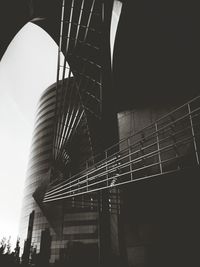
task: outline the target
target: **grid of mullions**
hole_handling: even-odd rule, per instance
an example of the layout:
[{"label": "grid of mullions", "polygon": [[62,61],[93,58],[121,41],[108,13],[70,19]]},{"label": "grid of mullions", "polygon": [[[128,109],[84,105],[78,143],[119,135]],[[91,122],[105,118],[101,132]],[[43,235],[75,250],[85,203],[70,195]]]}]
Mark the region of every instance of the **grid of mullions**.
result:
[{"label": "grid of mullions", "polygon": [[[62,102],[59,107],[57,104],[55,110],[56,117],[55,121],[54,154],[55,160],[61,159],[66,152],[66,148],[75,133],[78,126],[83,119],[86,120],[86,124],[90,124],[96,125],[101,118],[101,94],[102,87],[101,78],[102,74],[101,53],[102,27],[102,16],[103,4],[101,0],[63,0],[59,49],[58,60],[57,84],[60,84],[59,79],[62,76],[61,89],[60,88],[61,94],[58,96],[59,91],[57,87],[56,103]],[[90,126],[88,125],[88,138],[90,145],[91,153],[93,153],[94,131],[90,130]],[[60,56],[62,51],[65,56],[64,62],[61,63]],[[71,83],[68,83],[72,74],[75,80]],[[68,79],[66,79],[66,73],[68,73]]]}]

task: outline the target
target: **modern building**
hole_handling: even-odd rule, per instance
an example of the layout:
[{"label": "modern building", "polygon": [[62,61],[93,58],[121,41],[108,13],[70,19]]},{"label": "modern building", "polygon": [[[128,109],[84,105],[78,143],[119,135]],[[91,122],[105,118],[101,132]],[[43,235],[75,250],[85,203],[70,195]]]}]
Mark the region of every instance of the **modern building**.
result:
[{"label": "modern building", "polygon": [[[72,150],[69,155],[73,163],[70,167],[70,173],[65,161],[55,162],[53,155],[54,143],[55,121],[60,122],[60,127],[63,112],[55,115],[55,105],[59,106],[61,111],[64,106],[60,105],[61,95],[68,89],[60,84],[56,91],[56,83],[51,86],[43,93],[38,104],[32,145],[25,187],[21,221],[21,239],[25,241],[23,259],[34,261],[39,255],[48,262],[53,263],[57,261],[69,263],[74,261],[78,254],[81,261],[88,260],[86,264],[96,264],[103,257],[110,257],[109,252],[123,267],[125,263],[129,266],[157,266],[167,264],[174,266],[187,260],[191,257],[196,260],[195,247],[195,236],[196,226],[191,228],[196,217],[197,197],[195,189],[199,174],[199,123],[199,114],[198,109],[200,101],[198,97],[176,109],[172,106],[167,108],[157,109],[137,109],[118,113],[118,128],[121,142],[116,144],[119,150],[111,148],[106,151],[111,160],[91,162],[91,166],[82,167],[81,163],[90,158],[91,154],[86,122],[83,118],[73,136],[72,143]],[[102,187],[107,187],[98,179],[99,175],[103,181],[108,181],[107,188],[109,189],[99,201],[98,193],[91,194],[90,187],[98,190]],[[75,195],[67,198],[68,192],[69,181],[73,182]],[[85,191],[84,176],[94,178],[86,188],[89,192]],[[69,87],[76,91],[76,87],[70,87],[74,78],[70,78]],[[109,177],[105,176],[101,171],[109,170]],[[120,189],[114,189],[111,183],[117,183]],[[187,252],[187,256],[181,258],[182,251]],[[191,237],[188,232],[188,228],[193,232]],[[108,251],[106,255],[103,245]],[[101,185],[96,187],[95,182]],[[76,192],[85,194],[76,195]],[[183,243],[183,235],[186,243]],[[68,106],[70,102],[64,104]],[[189,242],[194,242],[192,246]]]},{"label": "modern building", "polygon": [[[63,1],[60,34],[58,61],[58,77],[62,76],[63,80],[47,89],[42,96],[39,102],[29,168],[28,169],[21,227],[22,236],[26,239],[24,259],[32,258],[31,254],[46,255],[40,257],[52,263],[58,260],[69,264],[87,261],[86,265],[96,266],[97,262],[105,266],[152,267],[193,265],[197,257],[196,248],[196,226],[198,205],[196,188],[199,175],[199,110],[200,102],[199,97],[189,101],[193,97],[199,95],[196,88],[183,94],[180,79],[186,66],[179,69],[177,77],[175,73],[175,66],[171,66],[171,50],[175,56],[180,46],[169,46],[169,55],[161,52],[165,45],[165,34],[169,32],[168,23],[158,29],[156,21],[150,17],[158,9],[151,6],[151,15],[141,2],[135,3],[135,9],[129,9],[131,1],[119,1],[124,3],[117,33],[117,44],[113,57],[113,73],[111,67],[110,42],[110,26],[112,14],[113,1]],[[133,22],[134,40],[130,40],[127,28]],[[69,76],[65,80],[66,62],[70,65],[69,73],[73,73],[73,78]],[[59,55],[63,51],[66,60],[61,64]],[[185,79],[187,85],[193,74],[191,70]],[[155,42],[150,43],[150,32],[154,34]],[[185,48],[183,47],[176,61],[177,65]],[[134,68],[127,67],[127,59]],[[155,44],[159,43],[159,51]]]},{"label": "modern building", "polygon": [[[20,238],[25,241],[25,248],[23,257],[27,262],[28,258],[34,260],[33,254],[43,254],[43,248],[42,243],[46,248],[47,244],[45,237],[45,233],[49,241],[49,249],[48,260],[52,263],[65,256],[67,248],[71,251],[76,248],[78,252],[82,247],[87,254],[89,248],[93,253],[94,256],[93,261],[98,259],[98,214],[94,204],[90,199],[86,202],[83,198],[76,200],[66,201],[56,204],[50,205],[42,203],[45,190],[48,185],[53,183],[55,179],[62,178],[62,175],[67,175],[68,171],[64,169],[60,163],[59,167],[59,171],[53,171],[57,176],[52,178],[52,169],[54,168],[53,151],[53,146],[56,98],[56,84],[52,84],[42,95],[38,104],[32,143],[25,185],[22,211],[20,227]],[[87,152],[87,143],[84,135],[84,120],[81,124],[81,129],[78,129],[73,141],[78,138],[78,148],[73,150],[73,153],[77,152],[76,162],[80,158],[84,161],[84,157]],[[60,117],[56,117],[56,120],[60,120]],[[70,78],[72,83],[74,78]],[[86,249],[83,245],[87,245]],[[59,105],[59,100],[57,104]]]}]

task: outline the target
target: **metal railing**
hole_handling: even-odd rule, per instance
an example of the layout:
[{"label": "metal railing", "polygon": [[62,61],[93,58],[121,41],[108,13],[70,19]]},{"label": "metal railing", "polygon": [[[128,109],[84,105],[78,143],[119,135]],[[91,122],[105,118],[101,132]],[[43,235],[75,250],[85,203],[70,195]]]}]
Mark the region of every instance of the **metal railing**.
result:
[{"label": "metal railing", "polygon": [[[99,161],[91,166],[90,161],[86,162],[86,168],[81,172],[62,182],[55,186],[50,187],[46,193],[44,198],[44,202],[55,201],[93,192],[114,187],[141,180],[147,179],[161,175],[178,171],[185,168],[198,166],[200,159],[200,95],[180,107],[174,110],[138,132],[130,136],[104,151],[103,159]],[[98,157],[102,158],[102,155],[98,155]]]}]

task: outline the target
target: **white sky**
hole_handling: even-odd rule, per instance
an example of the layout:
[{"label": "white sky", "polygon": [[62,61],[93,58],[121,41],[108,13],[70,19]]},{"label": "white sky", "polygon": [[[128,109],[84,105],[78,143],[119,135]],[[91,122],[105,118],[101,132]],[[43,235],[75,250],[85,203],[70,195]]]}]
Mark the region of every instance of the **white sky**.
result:
[{"label": "white sky", "polygon": [[[36,105],[41,94],[45,89],[56,81],[57,63],[57,58],[58,48],[56,44],[47,33],[35,24],[27,23],[15,37],[9,46],[5,54],[0,63],[0,239],[4,236],[8,238],[10,235],[12,244],[15,245],[18,232],[19,221],[23,192],[24,183],[34,123],[34,118],[36,111]],[[122,5],[118,0],[116,0],[114,5],[111,29],[111,54],[113,54],[114,41]],[[61,65],[63,65],[63,56],[61,60]]]},{"label": "white sky", "polygon": [[15,244],[18,231],[19,220],[26,169],[28,161],[29,151],[31,141],[37,102],[41,93],[49,86],[56,81],[57,59],[57,55],[58,49],[56,44],[46,32],[34,24],[28,22],[15,37],[8,48],[0,63],[0,240],[3,236],[7,237],[11,236],[11,242]]},{"label": "white sky", "polygon": [[111,26],[110,43],[111,57],[111,64],[113,64],[113,55],[115,40],[116,35],[117,31],[118,23],[119,23],[119,19],[121,14],[122,6],[122,2],[121,2],[117,0],[115,0],[113,4],[113,9],[112,13]]}]

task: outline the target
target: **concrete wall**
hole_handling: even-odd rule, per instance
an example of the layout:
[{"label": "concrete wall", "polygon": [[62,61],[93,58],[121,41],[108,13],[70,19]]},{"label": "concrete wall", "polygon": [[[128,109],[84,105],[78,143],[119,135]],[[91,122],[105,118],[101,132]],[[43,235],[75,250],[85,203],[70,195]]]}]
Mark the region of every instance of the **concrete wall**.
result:
[{"label": "concrete wall", "polygon": [[[198,254],[198,241],[197,234],[199,227],[197,222],[198,212],[198,182],[200,175],[199,168],[181,171],[176,174],[165,175],[151,179],[129,184],[121,188],[121,199],[123,202],[121,213],[121,220],[123,223],[122,235],[127,262],[127,267],[163,267],[194,266],[199,259]],[[122,112],[118,114],[119,136],[121,140],[140,130],[173,108],[172,107],[157,109],[140,109]]]}]

